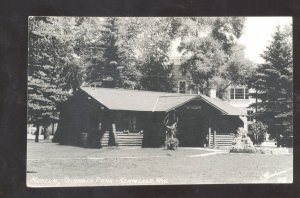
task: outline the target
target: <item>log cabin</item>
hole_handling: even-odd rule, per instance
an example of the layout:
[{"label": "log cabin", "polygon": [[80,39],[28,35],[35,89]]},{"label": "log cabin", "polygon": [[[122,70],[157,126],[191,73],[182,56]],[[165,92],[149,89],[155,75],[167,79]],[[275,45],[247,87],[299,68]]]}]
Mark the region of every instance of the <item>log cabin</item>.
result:
[{"label": "log cabin", "polygon": [[246,124],[244,121],[247,113],[216,97],[212,98],[201,94],[187,94],[133,90],[91,87],[81,87],[79,91],[72,97],[60,106],[60,118],[56,132],[53,141],[62,144],[73,145],[94,148],[99,148],[107,146],[130,146],[153,147],[161,147],[164,145],[166,128],[164,121],[169,114],[176,115],[178,121],[176,137],[178,138],[180,147],[207,147],[230,146],[236,132],[237,128],[242,127]]}]

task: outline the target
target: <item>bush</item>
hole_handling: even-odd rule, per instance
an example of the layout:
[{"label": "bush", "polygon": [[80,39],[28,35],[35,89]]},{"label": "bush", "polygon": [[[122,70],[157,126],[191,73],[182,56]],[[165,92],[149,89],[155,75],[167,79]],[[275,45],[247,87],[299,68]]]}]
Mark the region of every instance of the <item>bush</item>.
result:
[{"label": "bush", "polygon": [[289,153],[287,148],[269,148],[253,147],[236,147],[232,147],[230,150],[231,153],[248,153],[265,154],[287,154]]},{"label": "bush", "polygon": [[243,147],[233,146],[232,148],[231,146],[230,152],[235,153],[257,153],[257,151],[256,147]]},{"label": "bush", "polygon": [[293,147],[293,136],[280,136],[280,137],[277,141],[278,146],[287,147]]},{"label": "bush", "polygon": [[172,150],[176,150],[179,144],[179,142],[177,138],[173,137],[169,138],[165,141],[166,148]]},{"label": "bush", "polygon": [[252,142],[250,138],[247,135],[247,130],[246,132],[243,128],[239,128],[237,132],[237,135],[234,140],[233,143],[232,147],[230,148],[230,152],[233,153],[250,153],[269,154],[286,154],[288,153],[288,149],[284,148],[268,148],[254,147]]},{"label": "bush", "polygon": [[249,128],[252,133],[254,142],[256,145],[260,145],[265,139],[265,134],[266,134],[268,129],[267,125],[266,125],[263,123],[259,121],[252,123],[249,127]]}]

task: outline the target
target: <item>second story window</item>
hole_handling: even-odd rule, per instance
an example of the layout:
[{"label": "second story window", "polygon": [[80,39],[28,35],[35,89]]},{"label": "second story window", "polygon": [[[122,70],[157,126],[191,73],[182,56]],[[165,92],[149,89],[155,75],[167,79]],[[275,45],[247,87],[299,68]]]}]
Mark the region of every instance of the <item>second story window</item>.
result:
[{"label": "second story window", "polygon": [[244,88],[233,88],[231,89],[230,90],[230,99],[249,99],[249,96],[248,89]]},{"label": "second story window", "polygon": [[243,89],[237,88],[239,89],[235,89],[235,99],[244,99],[244,89]]},{"label": "second story window", "polygon": [[186,81],[179,81],[178,84],[178,92],[181,93],[186,93]]}]

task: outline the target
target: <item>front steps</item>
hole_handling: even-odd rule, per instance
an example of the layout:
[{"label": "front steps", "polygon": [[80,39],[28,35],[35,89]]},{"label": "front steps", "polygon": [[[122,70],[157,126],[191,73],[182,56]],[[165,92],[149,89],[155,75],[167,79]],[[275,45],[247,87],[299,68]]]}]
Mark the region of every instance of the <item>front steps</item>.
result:
[{"label": "front steps", "polygon": [[[142,147],[143,138],[143,134],[137,133],[130,133],[116,132],[115,135],[115,140],[117,145],[120,146],[138,146]],[[106,147],[108,146],[109,136],[109,132],[105,132],[103,136],[100,141],[101,141],[101,143],[102,147]]]},{"label": "front steps", "polygon": [[142,146],[143,138],[143,134],[137,133],[128,133],[128,134],[121,132],[117,132],[116,135],[117,133],[118,142],[118,146]]},{"label": "front steps", "polygon": [[210,139],[209,146],[210,147],[228,147],[232,146],[232,143],[235,136],[233,135],[235,134],[217,134],[216,137],[215,142],[215,146],[214,143],[214,138],[212,134],[209,139]]}]

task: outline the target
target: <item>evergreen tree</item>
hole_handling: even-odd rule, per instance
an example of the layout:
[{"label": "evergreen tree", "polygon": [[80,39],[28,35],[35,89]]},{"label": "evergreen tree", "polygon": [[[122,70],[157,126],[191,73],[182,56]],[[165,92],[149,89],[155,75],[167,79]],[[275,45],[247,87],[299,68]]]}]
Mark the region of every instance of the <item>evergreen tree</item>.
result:
[{"label": "evergreen tree", "polygon": [[[37,128],[35,141],[38,141],[40,126],[44,127],[44,133],[52,121],[58,119],[58,113],[56,110],[56,104],[61,101],[67,99],[65,98],[69,95],[57,86],[58,77],[56,59],[57,61],[57,55],[52,43],[55,43],[55,39],[47,34],[44,34],[45,27],[51,23],[47,17],[31,17],[29,20],[29,38],[28,85],[28,122],[34,124]],[[47,134],[45,134],[44,138],[47,138]]]},{"label": "evergreen tree", "polygon": [[119,34],[120,50],[122,51],[122,55],[121,57],[123,66],[121,70],[120,69],[121,74],[122,86],[124,88],[136,89],[139,85],[139,83],[141,75],[141,71],[138,70],[137,66],[138,62],[136,54],[136,44],[138,39],[138,35],[141,31],[141,26],[139,18],[127,17],[129,18],[123,18],[118,20],[119,28],[118,27]]},{"label": "evergreen tree", "polygon": [[122,87],[122,81],[120,73],[121,73],[120,69],[121,69],[124,63],[122,59],[124,55],[120,48],[119,34],[118,29],[117,18],[106,18],[103,24],[101,33],[100,38],[100,43],[93,46],[96,57],[92,58],[90,64],[87,69],[87,79],[86,77],[87,82],[97,84],[103,87],[111,88],[116,87]]},{"label": "evergreen tree", "polygon": [[267,49],[262,55],[265,62],[259,66],[249,80],[249,87],[255,89],[257,93],[252,95],[258,99],[257,104],[253,104],[252,107],[256,107],[258,111],[256,114],[256,119],[259,120],[268,125],[270,136],[280,141],[281,137],[288,138],[293,134],[292,127],[292,103],[293,91],[292,87],[293,73],[293,65],[292,48],[288,40],[288,35],[278,26],[273,36],[273,39]]}]

